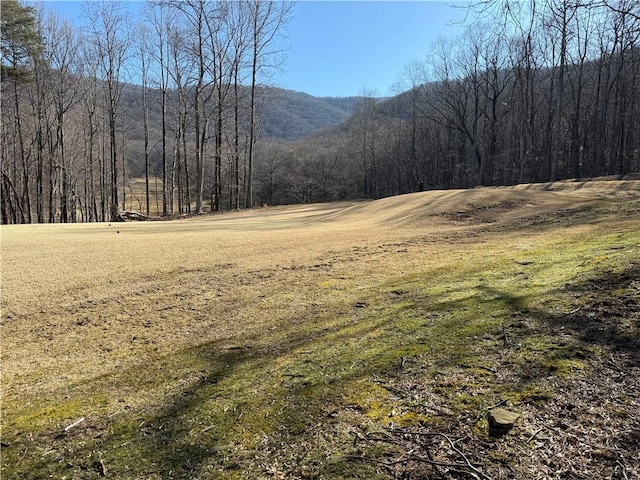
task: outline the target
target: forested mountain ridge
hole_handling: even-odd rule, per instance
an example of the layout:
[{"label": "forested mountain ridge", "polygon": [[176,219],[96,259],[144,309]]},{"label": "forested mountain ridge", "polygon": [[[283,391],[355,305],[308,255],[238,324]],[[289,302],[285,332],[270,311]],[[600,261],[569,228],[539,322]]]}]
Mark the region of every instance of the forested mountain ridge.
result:
[{"label": "forested mountain ridge", "polygon": [[302,92],[273,88],[265,88],[265,100],[262,113],[262,130],[265,137],[275,139],[290,140],[299,139],[316,134],[326,129],[337,126],[347,120],[352,114],[357,97],[316,97]]},{"label": "forested mountain ridge", "polygon": [[[315,97],[305,93],[273,87],[259,87],[259,117],[258,136],[266,142],[295,141],[303,141],[307,137],[317,135],[344,124],[352,115],[358,97]],[[144,176],[143,151],[144,132],[140,117],[142,113],[141,96],[142,87],[138,85],[125,84],[122,91],[123,118],[122,122],[128,139],[128,153],[124,152],[131,176]],[[150,137],[159,139],[161,132],[162,118],[161,91],[151,87],[147,92]],[[160,159],[154,150],[151,160],[152,172],[156,172]],[[168,91],[169,103],[177,103],[177,91]],[[243,85],[242,90],[247,96],[247,87]]]},{"label": "forested mountain ridge", "polygon": [[[263,86],[258,88],[260,101],[258,109],[260,114],[260,136],[272,140],[295,140],[314,135],[343,123],[353,114],[353,109],[358,97],[317,97],[301,92],[273,87]],[[142,139],[142,124],[138,121],[142,107],[140,100],[141,96],[141,87],[137,85],[127,84],[123,91],[122,103],[127,107],[124,123],[135,131],[140,130],[135,136]],[[148,90],[150,126],[158,133],[161,125],[161,113],[160,90],[152,88]],[[171,101],[176,101],[176,91],[170,91]],[[247,86],[242,86],[243,93],[247,96]]]},{"label": "forested mountain ridge", "polygon": [[[511,34],[482,26],[470,28],[465,36],[436,44],[428,60],[411,66],[400,78],[406,90],[389,100],[360,99],[352,116],[333,139],[324,138],[323,158],[341,158],[346,146],[360,181],[355,187],[363,196],[376,198],[419,190],[545,182],[561,179],[624,175],[640,171],[640,101],[636,94],[640,89],[640,16],[625,10],[616,12],[597,10],[595,6],[564,4],[566,17],[532,17],[531,31]],[[336,177],[334,184],[340,184],[345,179]],[[326,192],[319,192],[318,198],[324,198]],[[560,14],[555,10],[545,15]]]}]

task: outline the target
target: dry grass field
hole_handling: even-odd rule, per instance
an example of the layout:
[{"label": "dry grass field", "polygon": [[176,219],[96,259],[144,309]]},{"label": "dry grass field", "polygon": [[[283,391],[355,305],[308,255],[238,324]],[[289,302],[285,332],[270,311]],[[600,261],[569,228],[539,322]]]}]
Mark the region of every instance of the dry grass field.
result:
[{"label": "dry grass field", "polygon": [[[163,222],[4,226],[0,229],[2,260],[2,479],[238,479],[443,478],[470,479],[640,478],[640,181],[592,181],[410,194],[376,201],[278,207]],[[501,436],[488,429],[487,411],[498,405],[519,414],[515,427]]]}]

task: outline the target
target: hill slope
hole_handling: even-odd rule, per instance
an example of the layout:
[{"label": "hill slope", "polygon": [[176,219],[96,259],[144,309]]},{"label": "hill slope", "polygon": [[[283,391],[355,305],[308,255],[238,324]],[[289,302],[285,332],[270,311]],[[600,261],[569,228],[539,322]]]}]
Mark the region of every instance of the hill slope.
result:
[{"label": "hill slope", "polygon": [[[640,182],[576,183],[418,193],[375,201],[278,207],[173,221],[117,224],[21,225],[2,227],[2,351],[3,385],[2,478],[187,478],[194,479],[277,478],[385,479],[396,478],[636,478],[640,472],[639,352],[640,316]],[[497,434],[488,425],[487,412],[498,405],[518,415],[515,426]]]},{"label": "hill slope", "polygon": [[326,97],[314,97],[305,93],[279,89],[269,89],[266,93],[268,97],[265,102],[263,113],[262,128],[264,135],[270,138],[289,140],[300,139],[341,124],[351,115],[355,101],[355,97],[338,98]]},{"label": "hill slope", "polygon": [[[260,87],[258,100],[263,117],[261,123],[262,135],[272,139],[287,140],[299,139],[310,136],[342,123],[351,115],[356,98],[352,97],[339,98],[327,97],[316,97],[300,92],[269,87]],[[141,109],[141,86],[126,84],[122,96],[122,102],[125,107],[126,122],[129,126],[130,139],[139,140],[143,139],[142,125],[139,121]],[[149,92],[150,123],[155,135],[159,135],[159,130],[161,123],[160,91],[152,88]]]}]

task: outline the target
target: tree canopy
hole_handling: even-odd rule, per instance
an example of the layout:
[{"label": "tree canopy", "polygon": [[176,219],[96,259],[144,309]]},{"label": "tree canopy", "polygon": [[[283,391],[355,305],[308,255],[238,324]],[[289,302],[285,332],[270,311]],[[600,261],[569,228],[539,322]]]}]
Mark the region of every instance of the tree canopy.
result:
[{"label": "tree canopy", "polygon": [[36,26],[35,10],[31,7],[22,5],[16,0],[7,0],[2,2],[1,31],[2,73],[3,78],[17,76],[30,68],[35,57],[43,50],[43,40]]}]

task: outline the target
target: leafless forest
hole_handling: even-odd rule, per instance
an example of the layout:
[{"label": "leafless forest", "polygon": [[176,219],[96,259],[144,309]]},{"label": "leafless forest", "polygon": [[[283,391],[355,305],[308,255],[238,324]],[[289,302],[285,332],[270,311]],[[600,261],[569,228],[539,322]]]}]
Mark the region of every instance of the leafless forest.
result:
[{"label": "leafless forest", "polygon": [[[264,86],[272,70],[279,67],[285,54],[279,41],[295,5],[286,2],[185,0],[147,2],[143,17],[135,26],[120,2],[87,2],[84,6],[86,28],[80,29],[49,13],[14,0],[2,1],[2,196],[1,207],[2,223],[92,222],[117,219],[135,197],[139,213],[162,216],[246,208],[259,204],[303,203],[366,197],[375,198],[420,190],[553,181],[557,179],[629,174],[640,170],[640,4],[634,0],[579,0],[471,1],[467,29],[462,37],[440,39],[423,57],[398,74],[395,97],[380,99],[377,92],[362,92],[348,121],[333,129],[302,140],[285,141],[263,135]],[[144,178],[140,191],[131,187],[135,172]]]}]

